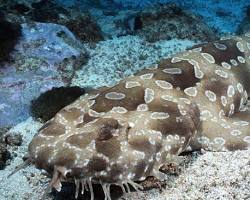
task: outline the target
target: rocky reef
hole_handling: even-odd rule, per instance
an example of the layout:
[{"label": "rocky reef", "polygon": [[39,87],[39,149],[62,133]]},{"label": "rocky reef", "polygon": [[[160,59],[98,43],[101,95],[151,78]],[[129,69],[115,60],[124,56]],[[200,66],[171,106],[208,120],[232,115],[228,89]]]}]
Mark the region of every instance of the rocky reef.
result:
[{"label": "rocky reef", "polygon": [[59,24],[65,26],[72,31],[75,36],[83,42],[95,42],[103,40],[103,34],[99,25],[95,21],[90,14],[86,11],[82,12],[77,8],[73,8],[63,7],[55,1],[45,0],[41,1],[27,2],[22,3],[18,1],[11,1],[7,3],[2,6],[3,12],[13,21],[17,21],[20,23],[30,22],[32,21],[36,22],[51,23]]},{"label": "rocky reef", "polygon": [[38,96],[42,93],[54,87],[68,86],[76,70],[82,67],[88,61],[88,53],[84,47],[66,27],[60,25],[48,23],[38,23],[28,24],[26,23],[22,25],[22,37],[18,44],[15,47],[16,51],[13,52],[12,56],[13,58],[11,62],[2,62],[0,70],[0,87],[1,93],[0,100],[1,104],[0,109],[0,127],[13,125],[25,119],[29,116],[29,109],[30,101]]},{"label": "rocky reef", "polygon": [[170,40],[174,38],[180,39],[184,39],[188,38],[195,41],[210,41],[218,39],[218,34],[216,30],[211,28],[206,24],[202,18],[184,10],[174,4],[168,4],[163,6],[150,8],[142,11],[137,14],[134,20],[134,27],[135,34],[145,38],[148,42],[155,42],[161,40]]}]

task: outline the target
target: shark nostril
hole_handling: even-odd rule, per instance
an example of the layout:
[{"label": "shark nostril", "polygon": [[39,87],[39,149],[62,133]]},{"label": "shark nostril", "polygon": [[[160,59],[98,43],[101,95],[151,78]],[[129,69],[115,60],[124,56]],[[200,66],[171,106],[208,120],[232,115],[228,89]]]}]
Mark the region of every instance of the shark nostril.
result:
[{"label": "shark nostril", "polygon": [[99,126],[101,126],[99,131],[98,133],[97,140],[104,141],[102,140],[107,140],[111,139],[114,135],[115,134],[117,133],[117,130],[119,126],[119,124],[117,120],[110,118],[103,119],[105,118],[101,119],[100,119],[99,123],[102,124]]},{"label": "shark nostril", "polygon": [[96,139],[101,140],[107,140],[113,137],[112,133],[112,129],[114,128],[107,126],[105,126],[101,128],[99,134],[98,133],[98,138]]}]

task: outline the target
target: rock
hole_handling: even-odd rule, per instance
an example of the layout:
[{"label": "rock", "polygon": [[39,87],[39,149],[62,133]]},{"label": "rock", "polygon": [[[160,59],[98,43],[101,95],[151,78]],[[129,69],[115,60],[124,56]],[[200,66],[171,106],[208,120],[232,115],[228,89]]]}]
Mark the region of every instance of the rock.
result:
[{"label": "rock", "polygon": [[176,38],[179,39],[188,39],[196,41],[210,41],[218,39],[216,35],[216,31],[206,25],[202,18],[194,15],[178,7],[174,4],[168,4],[163,6],[146,9],[142,11],[137,14],[134,20],[134,34],[144,37],[148,42],[155,42],[161,40],[168,40]]},{"label": "rock", "polygon": [[[8,133],[8,132],[10,129],[10,127],[2,127],[4,128],[0,128],[0,170],[4,169],[5,165],[6,167],[7,162],[11,157],[11,156],[15,155],[15,150],[14,148],[10,150],[9,145],[12,146],[20,146],[22,143],[22,135],[20,134],[16,134]],[[11,154],[10,152],[11,150]]]},{"label": "rock", "polygon": [[57,4],[55,1],[44,0],[36,3],[34,3],[32,5],[32,10],[30,14],[29,15],[30,19],[35,21],[40,22],[49,23],[47,22],[59,24],[59,22],[65,18],[66,19],[70,14],[65,8]]},{"label": "rock", "polygon": [[3,142],[4,141],[3,136],[12,128],[7,126],[5,127],[1,127],[0,130],[0,142]]},{"label": "rock", "polygon": [[84,42],[97,42],[104,39],[101,29],[89,12],[84,11],[84,12],[79,11],[79,8],[74,7],[72,8],[65,8],[56,1],[46,0],[30,3],[28,7],[26,4],[21,4],[15,1],[13,2],[8,2],[4,9],[7,16],[13,21],[21,23],[28,21],[48,23],[53,23],[65,26],[70,29],[75,36],[80,40]]},{"label": "rock", "polygon": [[50,119],[61,109],[72,102],[85,93],[84,89],[83,89],[79,87],[62,87],[58,88],[52,88],[51,90],[47,91],[39,96],[37,99],[33,100],[32,101],[30,110],[33,117],[42,119],[44,122],[49,120]]},{"label": "rock", "polygon": [[9,127],[3,127],[5,128],[0,128],[0,170],[4,169],[7,160],[10,159],[10,153],[7,149],[7,144],[5,142],[5,136],[6,132],[11,128]]},{"label": "rock", "polygon": [[11,8],[21,14],[25,14],[30,11],[30,8],[24,4],[18,3],[16,4],[11,7]]},{"label": "rock", "polygon": [[99,26],[87,11],[83,13],[79,11],[66,9],[55,2],[45,0],[47,1],[40,1],[42,2],[32,4],[32,5],[34,9],[30,15],[32,20],[40,22],[53,23],[54,23],[66,26],[73,33],[74,33],[77,38],[84,42],[97,42],[104,39],[102,33],[101,29]]},{"label": "rock", "polygon": [[9,158],[10,160],[10,154],[8,150],[7,151],[7,146],[5,144],[1,143],[0,144],[0,170],[4,169],[4,168],[6,164],[6,162]]},{"label": "rock", "polygon": [[144,190],[149,190],[153,188],[157,188],[161,190],[165,185],[163,181],[161,181],[158,179],[152,176],[147,177],[144,181],[141,182],[141,186],[142,185]]},{"label": "rock", "polygon": [[0,127],[13,125],[25,119],[29,116],[29,108],[31,100],[37,97],[42,93],[54,87],[59,87],[69,85],[72,77],[77,69],[79,69],[87,62],[88,54],[83,46],[67,28],[61,25],[40,23],[35,23],[31,24],[22,24],[22,32],[23,36],[20,41],[15,47],[16,49],[11,56],[12,62],[5,62],[0,69],[0,89],[1,93],[0,100]]},{"label": "rock", "polygon": [[20,146],[22,143],[22,135],[20,134],[7,134],[5,137],[5,141],[7,145],[16,146]]},{"label": "rock", "polygon": [[79,39],[82,41],[87,42],[95,42],[93,43],[100,41],[104,39],[101,29],[98,24],[94,21],[89,13],[84,14],[86,15],[81,15],[73,19],[66,21],[65,26],[69,28],[77,37]]},{"label": "rock", "polygon": [[[0,14],[0,62],[3,61],[9,60],[10,58],[10,54],[14,49],[14,48],[21,36],[21,26],[18,24],[6,21],[4,18],[4,16]],[[0,65],[1,67],[1,62]]]},{"label": "rock", "polygon": [[31,4],[36,3],[40,1],[44,1],[42,0],[10,0],[12,1],[6,0],[0,0],[0,4],[2,4],[4,6],[9,6],[7,7],[12,6],[17,4],[21,4],[25,6],[26,7],[31,7]]}]

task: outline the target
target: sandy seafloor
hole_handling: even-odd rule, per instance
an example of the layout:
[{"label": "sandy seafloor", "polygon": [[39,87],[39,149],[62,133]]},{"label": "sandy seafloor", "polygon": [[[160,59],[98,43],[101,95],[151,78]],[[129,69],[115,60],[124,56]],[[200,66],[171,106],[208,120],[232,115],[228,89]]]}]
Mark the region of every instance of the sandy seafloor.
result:
[{"label": "sandy seafloor", "polygon": [[[152,189],[148,191],[138,192],[134,192],[122,196],[121,199],[136,199],[140,200],[145,199],[152,199],[156,200],[171,199],[175,200],[184,199],[224,199],[228,200],[235,199],[250,199],[250,150],[245,151],[225,152],[203,152],[203,154],[193,154],[191,158],[181,170],[179,176],[172,178],[166,177],[167,187],[161,192],[157,189]],[[78,72],[73,80],[72,85],[83,85],[91,87],[95,87],[113,84],[128,75],[144,67],[154,63],[160,58],[165,57],[189,47],[195,43],[187,40],[178,40],[162,41],[153,45],[146,42],[136,36],[125,36],[120,38],[104,41],[97,44],[96,48],[92,49],[88,49],[90,53],[90,61]],[[23,137],[23,144],[17,150],[13,149],[15,156],[4,170],[0,170],[0,200],[26,200],[24,199],[34,200],[40,199],[48,184],[49,180],[42,171],[38,170],[31,166],[18,172],[9,178],[6,177],[18,164],[22,163],[22,157],[27,153],[27,147],[33,136],[42,125],[40,122],[36,121],[30,117],[26,120],[12,128],[9,133],[21,133]],[[140,54],[146,55],[143,59],[139,59]],[[53,199],[51,196],[42,199]]]}]

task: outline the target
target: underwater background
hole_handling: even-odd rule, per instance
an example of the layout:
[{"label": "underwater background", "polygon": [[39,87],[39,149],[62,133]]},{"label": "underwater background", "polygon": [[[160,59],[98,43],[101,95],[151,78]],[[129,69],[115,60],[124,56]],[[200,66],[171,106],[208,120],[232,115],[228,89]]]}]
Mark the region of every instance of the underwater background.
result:
[{"label": "underwater background", "polygon": [[[54,116],[56,112],[87,92],[100,87],[113,85],[124,78],[140,70],[157,63],[160,59],[169,57],[174,54],[185,50],[195,45],[217,40],[230,35],[239,35],[250,31],[250,0],[127,0],[0,0],[0,200],[20,200],[29,199],[36,200],[41,198],[50,180],[45,173],[31,166],[8,178],[6,177],[22,162],[27,150],[27,146],[42,125]],[[243,151],[215,153],[211,152],[196,152],[185,157],[180,168],[181,173],[168,175],[164,184],[167,189],[162,192],[157,189],[153,189],[139,193],[135,192],[122,196],[126,199],[153,199],[157,200],[170,199],[250,199],[250,150]],[[52,199],[63,200],[74,199],[74,188],[66,187],[64,191],[59,194],[55,192],[44,199]]]}]

